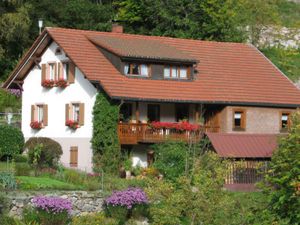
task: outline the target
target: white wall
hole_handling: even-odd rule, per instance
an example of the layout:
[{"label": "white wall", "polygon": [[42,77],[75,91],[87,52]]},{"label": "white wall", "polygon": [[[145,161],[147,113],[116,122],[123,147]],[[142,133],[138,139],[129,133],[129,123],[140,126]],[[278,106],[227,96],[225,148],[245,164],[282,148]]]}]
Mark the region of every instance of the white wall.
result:
[{"label": "white wall", "polygon": [[[25,137],[27,139],[31,137],[47,137],[60,140],[62,143],[64,138],[67,139],[72,140],[71,144],[74,146],[78,145],[79,157],[79,167],[86,168],[91,167],[91,156],[92,150],[86,146],[90,146],[89,141],[92,136],[92,111],[97,91],[87,79],[85,79],[81,71],[76,66],[75,75],[75,82],[63,89],[63,88],[54,87],[49,89],[41,86],[41,70],[36,66],[30,71],[23,84],[22,107],[22,130]],[[84,121],[84,125],[76,130],[69,129],[65,124],[65,104],[70,103],[71,102],[81,102],[85,104]],[[48,126],[39,130],[34,130],[30,128],[31,116],[31,106],[38,103],[48,104]],[[55,55],[55,51],[58,46],[53,42],[41,57],[41,64],[51,61],[59,61],[68,59],[63,51],[61,55]],[[64,147],[63,151],[62,162],[67,165],[69,164],[69,147],[61,143]],[[85,146],[83,150],[80,146]],[[78,144],[76,141],[78,138]]]}]

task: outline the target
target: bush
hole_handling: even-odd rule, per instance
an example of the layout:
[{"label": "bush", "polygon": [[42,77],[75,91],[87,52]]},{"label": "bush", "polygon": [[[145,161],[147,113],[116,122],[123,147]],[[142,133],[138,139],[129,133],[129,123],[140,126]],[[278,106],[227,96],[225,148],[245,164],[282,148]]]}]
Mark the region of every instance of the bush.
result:
[{"label": "bush", "polygon": [[23,134],[20,129],[16,128],[6,125],[0,125],[0,158],[7,157],[12,157],[21,153],[23,149],[24,145],[24,138]]},{"label": "bush", "polygon": [[6,214],[9,209],[9,202],[5,195],[2,193],[0,193],[0,216],[4,214]]},{"label": "bush", "polygon": [[17,154],[19,155],[14,155],[13,160],[14,158],[14,162],[19,163],[27,163],[28,161],[28,156],[27,155]]},{"label": "bush", "polygon": [[44,225],[64,225],[68,224],[70,220],[70,216],[69,215],[72,209],[72,205],[70,201],[66,199],[63,199],[58,197],[54,197],[38,196],[40,197],[35,197],[31,200],[34,206],[34,210],[30,212],[30,216],[34,218],[35,217],[38,222]]},{"label": "bush", "polygon": [[37,147],[40,146],[41,150],[39,157],[37,159],[37,166],[38,168],[47,167],[56,167],[58,164],[59,159],[62,154],[62,149],[61,145],[57,142],[49,138],[41,137],[32,137],[26,142],[25,147],[29,150],[28,152],[29,162],[30,164],[34,164],[36,153]]},{"label": "bush", "polygon": [[71,224],[74,225],[118,225],[119,223],[116,219],[112,218],[108,218],[102,213],[98,213],[94,214],[90,214],[85,216],[74,217]]},{"label": "bush", "polygon": [[30,176],[32,171],[32,169],[28,163],[16,163],[15,166],[15,176]]},{"label": "bush", "polygon": [[0,172],[0,188],[4,189],[5,190],[14,190],[18,187],[17,186],[16,180],[12,172]]},{"label": "bush", "polygon": [[[105,213],[106,211],[107,215],[118,219],[121,223],[125,223],[126,219],[130,218],[134,209],[139,206],[145,206],[148,204],[148,200],[146,195],[144,191],[142,189],[138,188],[128,188],[128,189],[121,191],[117,191],[113,193],[113,194],[104,201]],[[135,214],[140,211],[139,210],[135,210]]]},{"label": "bush", "polygon": [[183,175],[185,171],[185,164],[187,155],[188,145],[182,142],[164,142],[166,143],[162,143],[154,145],[153,148],[155,152],[156,157],[153,166],[159,170],[164,176],[166,178],[171,180],[175,180],[179,177]]}]

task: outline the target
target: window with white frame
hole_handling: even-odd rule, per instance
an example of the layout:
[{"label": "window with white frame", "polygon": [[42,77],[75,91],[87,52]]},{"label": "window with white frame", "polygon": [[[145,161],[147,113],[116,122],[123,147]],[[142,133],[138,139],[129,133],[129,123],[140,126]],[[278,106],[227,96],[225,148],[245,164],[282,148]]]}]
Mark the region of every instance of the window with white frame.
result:
[{"label": "window with white frame", "polygon": [[164,68],[164,78],[168,78],[181,79],[187,79],[188,77],[188,67],[184,66],[174,66],[166,65]]},{"label": "window with white frame", "polygon": [[37,122],[42,123],[43,123],[44,119],[44,105],[38,105],[36,106],[37,112],[37,116],[36,114],[37,118],[36,116]]},{"label": "window with white frame", "polygon": [[55,78],[56,74],[56,64],[54,63],[49,63],[49,79],[51,80],[55,80],[56,76]]},{"label": "window with white frame", "polygon": [[80,108],[79,103],[73,103],[72,105],[72,109],[71,113],[73,114],[71,114],[73,122],[74,121],[79,122]]},{"label": "window with white frame", "polygon": [[64,62],[62,63],[63,71],[62,69],[63,75],[63,79],[67,81],[69,76],[69,63],[68,62]]},{"label": "window with white frame", "polygon": [[131,63],[126,63],[124,66],[124,74],[126,75],[130,75],[145,76],[149,76],[149,65],[145,64]]}]

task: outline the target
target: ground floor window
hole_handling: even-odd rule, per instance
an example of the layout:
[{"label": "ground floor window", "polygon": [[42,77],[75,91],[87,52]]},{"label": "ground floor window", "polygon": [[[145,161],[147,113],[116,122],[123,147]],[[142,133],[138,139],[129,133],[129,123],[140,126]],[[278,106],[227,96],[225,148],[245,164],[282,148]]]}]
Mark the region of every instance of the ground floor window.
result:
[{"label": "ground floor window", "polygon": [[151,122],[154,121],[160,121],[160,105],[158,104],[148,104],[147,113],[148,120]]}]

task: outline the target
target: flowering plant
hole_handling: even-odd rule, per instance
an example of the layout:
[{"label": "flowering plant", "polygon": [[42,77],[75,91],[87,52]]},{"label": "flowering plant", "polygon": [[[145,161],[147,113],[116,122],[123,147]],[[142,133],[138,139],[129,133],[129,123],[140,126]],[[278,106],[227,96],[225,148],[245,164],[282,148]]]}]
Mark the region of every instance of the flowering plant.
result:
[{"label": "flowering plant", "polygon": [[57,81],[56,80],[56,84],[55,82],[56,86],[64,88],[67,86],[67,81],[65,79],[61,78]]},{"label": "flowering plant", "polygon": [[42,81],[42,86],[45,87],[49,88],[54,86],[54,84],[55,84],[53,80],[47,80],[49,79]]},{"label": "flowering plant", "polygon": [[102,175],[99,173],[88,173],[87,176],[90,177],[99,177]]},{"label": "flowering plant", "polygon": [[68,126],[73,129],[75,129],[79,128],[79,126],[78,121],[71,120],[67,120],[66,122],[66,126]]},{"label": "flowering plant", "polygon": [[7,91],[13,95],[15,95],[17,97],[21,97],[22,93],[23,92],[19,89],[8,89]]},{"label": "flowering plant", "polygon": [[36,209],[40,210],[45,211],[48,213],[57,214],[62,213],[66,213],[66,211],[69,215],[71,213],[72,207],[71,201],[58,197],[37,196],[36,196],[31,201]]},{"label": "flowering plant", "polygon": [[41,129],[42,127],[42,123],[37,121],[34,121],[30,123],[30,127],[33,129]]},{"label": "flowering plant", "polygon": [[138,205],[147,204],[148,202],[147,196],[143,190],[139,188],[129,188],[127,189],[122,191],[118,191],[114,192],[111,196],[106,199],[104,204],[107,206],[120,206],[128,208],[126,209],[131,209],[135,206]]},{"label": "flowering plant", "polygon": [[153,128],[157,129],[161,129],[163,128],[168,129],[172,129],[184,131],[195,131],[199,129],[201,127],[197,124],[190,124],[189,122],[185,121],[177,123],[167,122],[161,122],[153,121],[150,126]]}]

